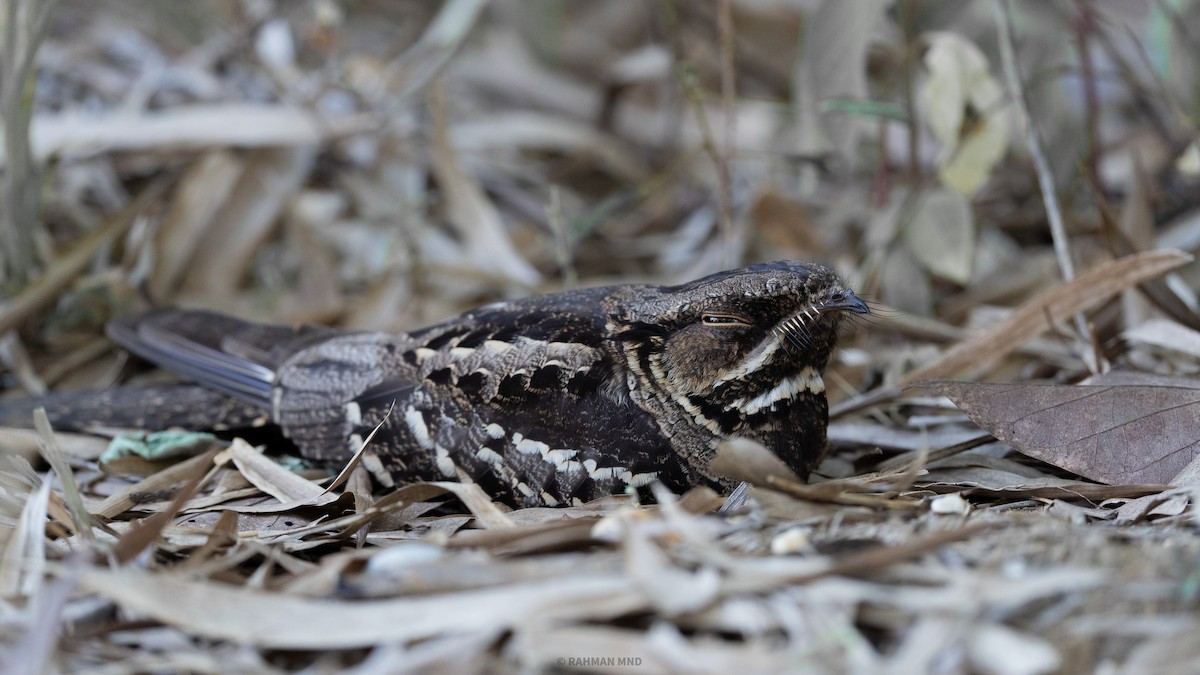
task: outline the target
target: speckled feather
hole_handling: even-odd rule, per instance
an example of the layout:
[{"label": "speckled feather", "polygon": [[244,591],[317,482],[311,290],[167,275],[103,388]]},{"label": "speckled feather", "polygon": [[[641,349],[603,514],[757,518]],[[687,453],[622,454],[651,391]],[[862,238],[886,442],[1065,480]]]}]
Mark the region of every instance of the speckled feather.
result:
[{"label": "speckled feather", "polygon": [[[109,334],[122,346],[201,385],[262,410],[309,458],[345,461],[377,424],[384,423],[369,447],[392,482],[455,479],[476,481],[501,500],[520,506],[568,504],[661,481],[678,492],[697,484],[729,487],[708,469],[717,441],[737,434],[760,440],[803,476],[819,461],[825,445],[826,406],[821,375],[834,348],[841,311],[865,312],[867,307],[826,268],[812,264],[781,262],[740,268],[674,287],[626,285],[572,291],[480,307],[439,325],[409,333],[336,332],[325,328],[262,326],[206,312],[162,309],[112,324]],[[174,424],[171,416],[142,416]]]}]

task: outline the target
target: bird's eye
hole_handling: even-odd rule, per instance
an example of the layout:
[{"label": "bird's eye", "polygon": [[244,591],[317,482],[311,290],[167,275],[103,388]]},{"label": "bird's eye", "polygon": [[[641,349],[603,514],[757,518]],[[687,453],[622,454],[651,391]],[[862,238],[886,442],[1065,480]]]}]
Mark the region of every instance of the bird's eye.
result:
[{"label": "bird's eye", "polygon": [[749,325],[749,322],[737,316],[720,314],[706,314],[701,318],[704,324],[716,326],[742,326]]}]

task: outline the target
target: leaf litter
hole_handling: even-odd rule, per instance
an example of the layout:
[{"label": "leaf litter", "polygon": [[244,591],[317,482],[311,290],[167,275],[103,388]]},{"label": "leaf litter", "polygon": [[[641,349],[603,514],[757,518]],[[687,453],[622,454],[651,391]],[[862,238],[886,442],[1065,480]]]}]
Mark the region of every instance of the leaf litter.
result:
[{"label": "leaf litter", "polygon": [[[898,3],[892,11],[829,1],[816,8],[767,3],[549,3],[553,11],[527,13],[521,3],[194,3],[142,12],[61,0],[37,56],[28,159],[5,147],[4,169],[19,176],[27,159],[48,168],[35,277],[0,289],[0,387],[17,392],[160,381],[125,365],[101,337],[102,322],[150,299],[280,322],[316,321],[369,330],[407,330],[485,302],[572,285],[640,281],[673,283],[713,271],[721,259],[817,259],[834,264],[865,297],[888,301],[846,335],[826,381],[831,399],[830,454],[807,484],[764,448],[741,438],[723,444],[713,469],[744,484],[727,498],[704,487],[644,504],[624,494],[569,508],[509,510],[469,482],[380,487],[368,444],[339,472],[291,464],[276,440],[248,434],[194,445],[188,457],[105,458],[101,436],[0,427],[0,659],[9,672],[398,672],[428,670],[510,672],[1184,672],[1195,668],[1197,524],[1197,306],[1200,204],[1186,160],[1188,72],[1147,72],[1143,58],[1189,49],[1186,10],[1100,2],[1050,9],[1013,3],[1021,45],[1051,62],[1078,63],[1082,98],[1028,111],[1043,143],[1023,143],[1010,121],[1011,78],[987,44],[1003,36],[990,3]],[[1079,170],[1058,175],[1076,276],[1062,281],[1026,144]],[[1032,92],[1058,77],[1019,53],[1017,75]],[[1102,56],[1106,98],[1092,96]],[[721,84],[729,63],[736,77],[728,97]]]}]

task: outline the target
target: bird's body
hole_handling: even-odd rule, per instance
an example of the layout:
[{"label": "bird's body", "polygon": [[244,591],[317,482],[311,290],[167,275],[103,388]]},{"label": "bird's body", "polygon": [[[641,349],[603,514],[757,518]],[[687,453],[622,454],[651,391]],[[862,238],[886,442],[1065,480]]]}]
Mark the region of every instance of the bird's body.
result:
[{"label": "bird's body", "polygon": [[319,460],[346,460],[382,422],[368,449],[397,484],[417,480],[472,480],[502,500],[521,506],[568,504],[661,481],[677,491],[698,484],[724,485],[707,467],[720,440],[737,434],[759,440],[804,476],[819,459],[825,445],[826,407],[821,376],[835,343],[840,311],[867,312],[866,306],[822,266],[783,262],[737,269],[676,287],[630,285],[585,289],[484,306],[437,325],[409,333],[343,332],[325,328],[263,326],[207,312],[161,309],[110,325],[112,339],[131,351],[222,396],[229,404],[216,424],[244,424],[257,411],[293,441],[304,455]]}]

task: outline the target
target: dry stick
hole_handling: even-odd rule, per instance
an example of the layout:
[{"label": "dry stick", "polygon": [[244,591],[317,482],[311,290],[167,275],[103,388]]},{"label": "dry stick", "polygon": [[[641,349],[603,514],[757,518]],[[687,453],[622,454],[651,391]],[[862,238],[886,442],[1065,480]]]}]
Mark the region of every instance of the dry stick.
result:
[{"label": "dry stick", "polygon": [[977,374],[1013,351],[1016,347],[1045,330],[1048,325],[1089,309],[1117,293],[1127,289],[1148,278],[1158,276],[1192,261],[1194,257],[1179,251],[1167,249],[1136,254],[1099,264],[1087,270],[1073,281],[1061,283],[1025,302],[1009,315],[980,332],[946,350],[934,363],[910,372],[904,377],[902,385],[906,386],[921,380]]},{"label": "dry stick", "polygon": [[1046,327],[1075,313],[1086,311],[1115,294],[1150,278],[1158,276],[1192,261],[1193,257],[1180,251],[1167,249],[1139,253],[1099,264],[1087,270],[1073,281],[1060,284],[1028,300],[1005,318],[957,343],[945,351],[935,362],[909,372],[897,386],[878,389],[832,406],[829,413],[831,419],[899,397],[902,389],[923,380],[978,374],[1012,352],[1029,339],[1043,332]]},{"label": "dry stick", "polygon": [[736,121],[733,106],[735,89],[734,50],[734,33],[731,4],[731,0],[719,0],[717,13],[721,62],[721,103],[723,118],[723,146],[717,157],[718,181],[718,215],[723,244],[723,267],[731,267],[736,264],[734,238],[732,205],[733,201],[730,163],[735,150]]},{"label": "dry stick", "polygon": [[835,492],[822,488],[822,484],[810,485],[797,482],[771,474],[766,477],[766,486],[799,499],[816,502],[862,506],[895,510],[924,509],[924,504],[921,500],[891,498],[869,493],[857,493],[845,491]]},{"label": "dry stick", "polygon": [[572,250],[573,246],[572,237],[564,215],[560,186],[551,184],[549,194],[549,201],[545,208],[545,213],[552,232],[554,236],[555,253],[562,277],[563,288],[567,290],[574,289],[578,284],[578,274],[574,263]]},{"label": "dry stick", "polygon": [[[1129,25],[1121,27],[1141,64],[1142,68],[1135,68],[1124,55],[1124,51],[1113,43],[1108,31],[1096,31],[1095,36],[1122,77],[1145,100],[1158,101],[1173,114],[1173,121],[1183,129],[1188,137],[1194,137],[1196,132],[1189,113],[1174,95],[1162,78],[1140,38]],[[1163,119],[1157,106],[1146,106],[1150,123],[1161,140],[1169,143],[1176,134],[1172,130],[1168,119]],[[1153,87],[1144,84],[1137,73],[1145,71],[1153,82]]]},{"label": "dry stick", "polygon": [[902,67],[904,103],[907,115],[908,133],[908,179],[913,187],[920,184],[921,167],[920,152],[920,119],[914,94],[915,71],[917,67],[916,63],[919,58],[919,47],[916,35],[914,2],[901,2],[897,7],[905,49]]},{"label": "dry stick", "polygon": [[[1030,116],[1016,62],[1010,4],[1008,0],[997,0],[997,18],[1001,59],[1007,82],[1017,111],[1019,123],[1033,159],[1051,231],[1055,251],[1064,281],[1069,282],[1075,278],[1075,274],[1067,237],[1052,175]],[[1082,314],[1078,312],[1074,317],[1077,331],[1087,345],[1094,343],[1091,331]],[[1091,372],[1096,373],[1101,368],[1094,355],[1090,359],[1085,351],[1082,355],[1085,363]]]},{"label": "dry stick", "polygon": [[1086,114],[1086,129],[1088,149],[1084,164],[1086,180],[1091,185],[1100,185],[1099,164],[1101,149],[1099,133],[1099,124],[1100,108],[1096,80],[1095,66],[1091,48],[1091,37],[1097,28],[1095,10],[1090,0],[1076,0],[1079,16],[1076,25],[1076,39],[1081,68],[1081,82]]},{"label": "dry stick", "polygon": [[[689,62],[683,61],[680,67],[676,69],[676,77],[680,87],[695,117],[700,133],[702,151],[711,158],[718,171],[717,210],[717,223],[722,241],[722,259],[729,261],[734,259],[732,220],[732,193],[728,167],[728,154],[732,145],[732,140],[725,144],[725,151],[718,147],[705,107],[705,98]],[[729,119],[732,115],[732,101],[726,101],[723,95],[722,102],[723,113],[726,117],[725,128],[727,132],[733,127]],[[726,74],[722,68],[722,82],[724,94],[724,78]]]}]

